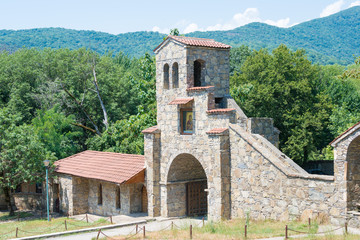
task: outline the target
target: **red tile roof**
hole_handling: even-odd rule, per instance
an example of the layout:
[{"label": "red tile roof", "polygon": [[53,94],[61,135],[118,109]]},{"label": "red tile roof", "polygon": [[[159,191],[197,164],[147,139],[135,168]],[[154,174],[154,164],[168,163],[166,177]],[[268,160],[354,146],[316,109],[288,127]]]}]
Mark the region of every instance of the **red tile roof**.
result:
[{"label": "red tile roof", "polygon": [[221,109],[216,109],[208,110],[207,113],[210,114],[219,114],[228,113],[236,110],[234,109],[236,108],[225,108]]},{"label": "red tile roof", "polygon": [[63,159],[59,160],[54,163],[56,167],[54,172],[87,178],[101,180],[120,184],[125,182],[133,177],[145,169],[145,159],[143,155],[124,154],[118,153],[94,151],[89,150],[82,152]]},{"label": "red tile roof", "polygon": [[330,144],[331,145],[337,141],[337,140],[341,138],[345,135],[350,131],[356,127],[360,125],[360,122],[357,123],[351,127],[349,128],[333,140]]},{"label": "red tile roof", "polygon": [[194,98],[179,98],[175,99],[169,103],[169,105],[173,105],[186,104],[194,100]]},{"label": "red tile roof", "polygon": [[155,51],[169,38],[189,46],[193,46],[206,47],[213,48],[230,49],[231,47],[232,46],[222,43],[218,42],[213,39],[198,38],[181,36],[176,36],[168,35],[168,36],[161,44],[157,46],[154,50]]},{"label": "red tile roof", "polygon": [[201,87],[195,87],[185,89],[188,91],[201,91],[206,90],[212,88],[214,88],[214,86],[205,86]]},{"label": "red tile roof", "polygon": [[154,133],[160,129],[156,126],[158,125],[154,126],[153,126],[146,129],[141,132],[143,133]]},{"label": "red tile roof", "polygon": [[227,129],[229,128],[214,128],[207,132],[206,133],[210,135],[215,135],[224,133],[229,130]]}]

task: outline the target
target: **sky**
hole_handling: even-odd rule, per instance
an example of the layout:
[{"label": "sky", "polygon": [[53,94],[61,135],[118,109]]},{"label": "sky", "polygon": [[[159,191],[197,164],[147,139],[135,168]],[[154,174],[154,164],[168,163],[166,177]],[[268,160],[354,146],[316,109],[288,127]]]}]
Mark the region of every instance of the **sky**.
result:
[{"label": "sky", "polygon": [[221,30],[228,30],[254,22],[262,22],[280,27],[290,27],[309,20],[330,15],[353,6],[360,6],[360,0],[229,0],[124,0],[24,0],[0,0],[0,29],[14,30],[49,27],[59,27],[80,30],[92,30],[116,34],[139,31],[157,31],[163,33],[169,33],[171,28],[178,28],[181,34],[196,31]]}]

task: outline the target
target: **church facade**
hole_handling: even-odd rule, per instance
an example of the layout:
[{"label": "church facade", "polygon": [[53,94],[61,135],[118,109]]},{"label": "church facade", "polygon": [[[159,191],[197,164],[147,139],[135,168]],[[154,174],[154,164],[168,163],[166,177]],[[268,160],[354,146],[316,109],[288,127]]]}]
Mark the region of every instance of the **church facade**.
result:
[{"label": "church facade", "polygon": [[[229,54],[230,46],[213,40],[175,36],[169,36],[154,50],[156,58],[157,126],[144,130],[146,179],[148,194],[148,212],[150,216],[170,217],[207,215],[209,219],[216,220],[243,217],[247,214],[256,219],[268,219],[287,220],[292,218],[327,217],[334,223],[341,224],[346,221],[348,212],[348,199],[343,159],[338,161],[335,155],[335,176],[309,174],[278,149],[279,132],[273,125],[273,120],[269,118],[248,118],[231,97],[229,93]],[[351,198],[359,199],[359,194]]]}]

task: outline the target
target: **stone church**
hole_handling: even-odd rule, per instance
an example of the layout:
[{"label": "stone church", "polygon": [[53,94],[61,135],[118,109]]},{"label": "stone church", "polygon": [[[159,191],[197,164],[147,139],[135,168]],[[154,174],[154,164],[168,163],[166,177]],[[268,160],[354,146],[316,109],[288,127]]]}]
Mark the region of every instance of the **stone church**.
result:
[{"label": "stone church", "polygon": [[230,46],[213,40],[176,36],[168,36],[154,51],[156,55],[156,77],[157,125],[144,130],[144,156],[140,155],[86,151],[55,162],[58,178],[54,180],[51,190],[51,205],[53,209],[70,214],[91,213],[102,215],[129,214],[136,212],[146,212],[153,217],[161,216],[166,217],[193,216],[207,215],[209,220],[217,220],[249,216],[255,219],[267,219],[286,220],[298,218],[326,218],[335,224],[343,224],[347,221],[350,226],[360,227],[360,164],[360,122],[347,130],[331,143],[334,148],[334,175],[321,175],[309,174],[278,149],[279,131],[273,125],[273,120],[269,118],[248,118],[229,94],[229,54]]},{"label": "stone church", "polygon": [[[351,215],[351,211],[357,211],[357,205],[360,198],[360,171],[355,162],[360,160],[359,139],[353,147],[352,155],[347,151],[355,137],[348,139],[346,134],[332,143],[335,148],[334,176],[309,174],[278,149],[279,131],[273,125],[273,120],[269,118],[248,118],[229,94],[229,54],[230,46],[213,40],[176,36],[168,36],[154,51],[156,55],[156,77],[157,121],[158,125],[144,130],[146,179],[148,195],[148,215],[153,216],[161,216],[166,217],[207,215],[209,219],[215,220],[242,217],[249,213],[251,218],[287,220],[292,218],[326,216],[335,224],[342,224],[350,219],[356,225],[358,221],[356,215]],[[350,131],[352,135],[360,136],[360,132]],[[349,155],[351,160],[347,166]]]}]

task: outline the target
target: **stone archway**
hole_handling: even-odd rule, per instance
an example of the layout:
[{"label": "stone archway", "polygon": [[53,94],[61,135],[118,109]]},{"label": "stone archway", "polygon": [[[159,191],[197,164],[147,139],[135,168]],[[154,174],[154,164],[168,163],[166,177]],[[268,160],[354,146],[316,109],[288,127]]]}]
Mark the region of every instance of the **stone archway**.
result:
[{"label": "stone archway", "polygon": [[177,156],[171,163],[167,176],[167,208],[169,217],[184,216],[207,215],[207,178],[204,169],[199,161],[193,155],[184,153]]},{"label": "stone archway", "polygon": [[360,203],[360,136],[357,137],[351,141],[347,150],[346,158],[347,164],[346,178],[347,196],[347,209],[351,211],[356,210],[358,210],[358,205],[356,205]]}]

